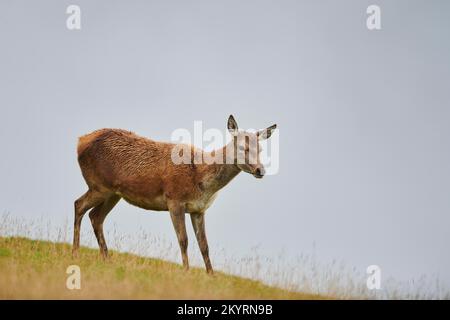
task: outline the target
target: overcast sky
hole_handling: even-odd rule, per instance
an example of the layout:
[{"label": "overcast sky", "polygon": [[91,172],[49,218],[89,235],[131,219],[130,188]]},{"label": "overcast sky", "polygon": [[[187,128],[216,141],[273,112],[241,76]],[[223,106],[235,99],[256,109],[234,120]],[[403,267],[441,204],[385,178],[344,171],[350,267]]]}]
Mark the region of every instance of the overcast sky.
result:
[{"label": "overcast sky", "polygon": [[[363,271],[370,264],[378,264],[384,273],[400,280],[433,274],[450,284],[450,103],[450,1],[347,1],[217,1],[16,1],[0,2],[0,146],[0,210],[29,218],[44,216],[56,222],[73,219],[73,201],[87,190],[76,160],[76,145],[78,136],[103,127],[125,128],[156,140],[168,140],[176,128],[193,129],[194,120],[202,120],[204,128],[225,128],[228,115],[232,113],[241,127],[262,128],[277,122],[280,132],[280,172],[260,180],[243,173],[223,190],[207,214],[207,229],[211,250],[224,247],[228,252],[246,253],[256,244],[262,254],[273,255],[283,249],[289,256],[311,251],[314,243],[317,257],[324,262],[336,258]],[[168,214],[145,211],[121,202],[108,217],[105,229],[116,223],[121,231],[132,232],[140,227],[176,242]],[[366,28],[366,7],[374,2],[381,7],[382,30],[370,31]],[[69,31],[66,27],[66,9],[69,4],[78,4],[82,10],[81,30]],[[196,245],[189,225],[191,252]],[[82,228],[91,228],[86,218]]]}]

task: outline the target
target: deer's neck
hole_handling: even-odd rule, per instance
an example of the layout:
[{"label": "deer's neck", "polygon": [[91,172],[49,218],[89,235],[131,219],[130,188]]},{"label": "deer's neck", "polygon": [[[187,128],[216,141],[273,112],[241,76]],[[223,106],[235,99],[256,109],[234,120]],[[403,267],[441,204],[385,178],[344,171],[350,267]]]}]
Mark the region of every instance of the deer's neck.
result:
[{"label": "deer's neck", "polygon": [[209,172],[208,177],[205,182],[205,186],[207,186],[212,192],[216,192],[224,187],[235,177],[242,171],[238,168],[234,162],[234,155],[226,152],[228,150],[232,150],[233,146],[231,141],[230,144],[226,145],[221,149],[214,151],[209,154],[219,153],[223,160],[221,163],[216,163],[208,165]]}]

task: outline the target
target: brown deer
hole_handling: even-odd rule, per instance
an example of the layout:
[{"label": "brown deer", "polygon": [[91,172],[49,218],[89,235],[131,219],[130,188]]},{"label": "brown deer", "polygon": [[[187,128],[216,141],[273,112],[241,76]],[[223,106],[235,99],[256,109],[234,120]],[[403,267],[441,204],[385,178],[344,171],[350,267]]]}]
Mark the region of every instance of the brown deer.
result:
[{"label": "brown deer", "polygon": [[[84,214],[91,209],[89,215],[103,258],[107,257],[108,253],[103,231],[103,222],[108,214],[121,198],[131,204],[148,210],[169,211],[176,233],[181,251],[183,265],[186,271],[189,267],[187,252],[188,241],[185,224],[185,213],[189,213],[201,253],[208,273],[213,273],[209,255],[204,219],[205,213],[215,199],[218,191],[226,185],[241,171],[247,172],[258,178],[263,178],[265,171],[259,159],[259,141],[270,137],[276,125],[255,133],[240,131],[234,118],[231,114],[228,120],[228,129],[233,137],[230,143],[221,149],[208,153],[191,146],[187,146],[193,155],[216,156],[223,161],[207,164],[203,163],[197,164],[187,163],[175,164],[172,157],[175,144],[154,141],[121,129],[102,129],[80,137],[77,150],[79,165],[89,190],[74,202],[75,211],[73,249],[73,255],[77,257],[80,241],[80,226]],[[239,161],[239,154],[245,154],[244,161]],[[251,141],[256,141],[256,148],[252,148]]]}]

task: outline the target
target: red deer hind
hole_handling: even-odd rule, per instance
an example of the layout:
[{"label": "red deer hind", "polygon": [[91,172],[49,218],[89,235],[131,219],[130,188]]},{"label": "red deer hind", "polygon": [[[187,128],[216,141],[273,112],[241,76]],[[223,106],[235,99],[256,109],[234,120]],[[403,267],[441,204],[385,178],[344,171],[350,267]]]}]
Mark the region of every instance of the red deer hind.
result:
[{"label": "red deer hind", "polygon": [[[189,150],[194,154],[217,156],[223,160],[212,163],[188,164],[190,163],[175,164],[172,157],[173,148],[178,145],[170,143],[158,142],[137,135],[128,131],[116,129],[102,129],[80,137],[78,145],[78,161],[89,190],[75,201],[74,237],[73,242],[73,256],[77,256],[80,243],[80,226],[84,214],[91,209],[89,215],[102,256],[106,258],[108,253],[103,231],[103,222],[108,214],[121,198],[131,204],[147,210],[169,211],[176,233],[181,251],[184,269],[189,269],[187,250],[188,242],[185,224],[185,213],[189,213],[201,253],[208,273],[214,272],[209,257],[204,218],[205,213],[215,199],[218,191],[226,185],[241,171],[247,172],[258,178],[262,178],[265,172],[259,158],[259,141],[270,137],[276,125],[255,133],[240,131],[234,118],[230,115],[228,122],[228,129],[233,138],[229,144],[218,150],[208,153],[189,145]],[[240,161],[239,154],[245,154],[244,161]],[[256,148],[252,147],[251,141],[256,141]]]}]

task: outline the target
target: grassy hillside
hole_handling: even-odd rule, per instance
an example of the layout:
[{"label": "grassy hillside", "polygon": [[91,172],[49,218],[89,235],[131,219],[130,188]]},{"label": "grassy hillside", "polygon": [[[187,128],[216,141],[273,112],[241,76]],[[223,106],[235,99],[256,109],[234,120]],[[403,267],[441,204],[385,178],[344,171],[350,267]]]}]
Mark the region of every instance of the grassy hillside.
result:
[{"label": "grassy hillside", "polygon": [[[157,259],[145,258],[129,254],[111,252],[111,258],[107,261],[102,261],[99,257],[98,250],[81,248],[78,260],[71,259],[71,245],[11,237],[5,238],[0,238],[0,299],[317,299],[324,298],[319,296],[292,292],[268,286],[256,281],[219,273],[212,277],[207,275],[203,269],[193,268],[186,273],[179,265]],[[70,290],[66,288],[67,277],[66,270],[68,266],[75,264],[81,268],[81,290]]]}]

